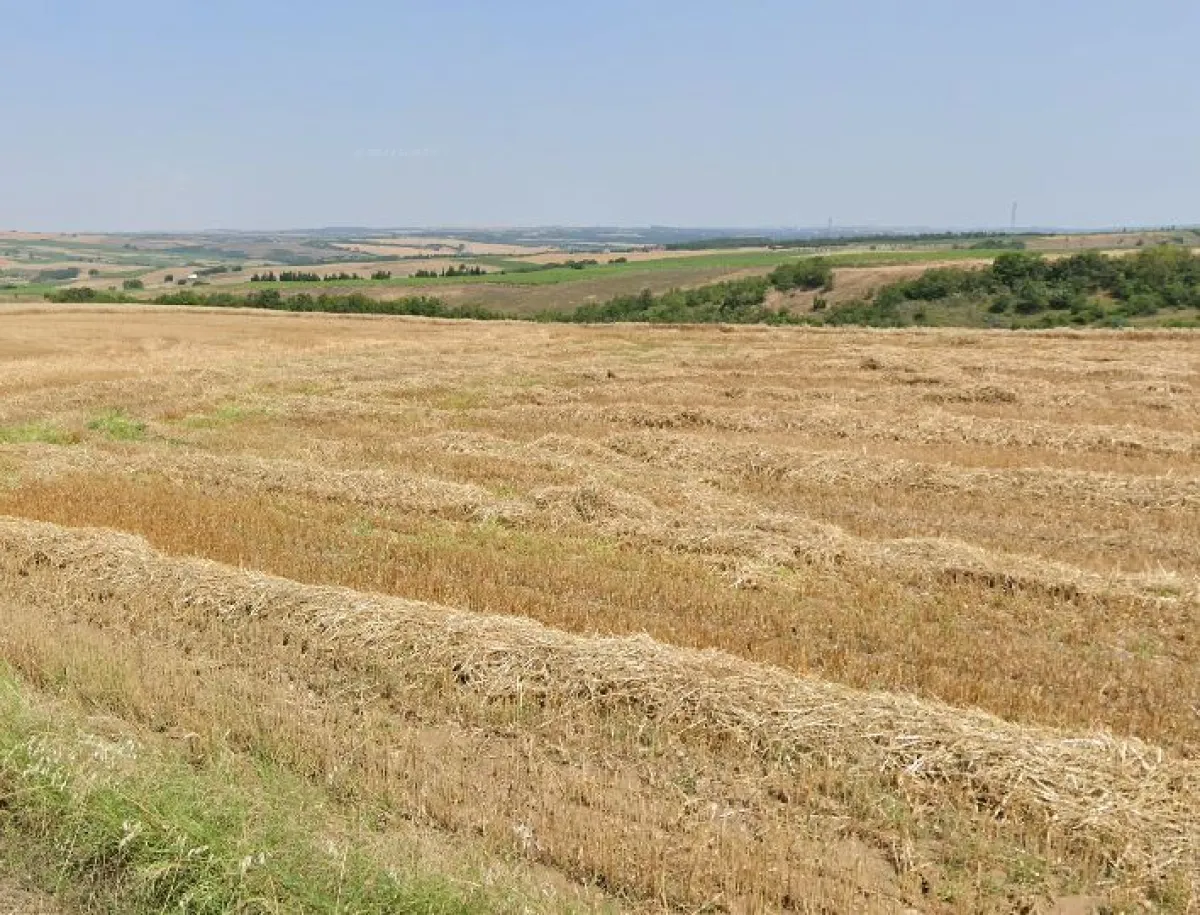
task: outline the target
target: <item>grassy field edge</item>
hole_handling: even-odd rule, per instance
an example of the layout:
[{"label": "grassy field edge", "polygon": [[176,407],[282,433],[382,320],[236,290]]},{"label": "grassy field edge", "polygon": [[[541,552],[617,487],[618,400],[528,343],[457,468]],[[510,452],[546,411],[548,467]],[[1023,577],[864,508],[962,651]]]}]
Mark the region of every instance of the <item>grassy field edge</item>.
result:
[{"label": "grassy field edge", "polygon": [[503,901],[437,874],[400,874],[375,860],[371,854],[329,828],[326,798],[288,774],[229,752],[192,763],[171,747],[158,746],[123,733],[114,736],[111,719],[101,729],[63,702],[48,703],[7,668],[0,665],[0,856],[23,877],[79,909],[123,913],[178,911],[205,913],[265,911],[439,913],[466,915],[504,910]]}]

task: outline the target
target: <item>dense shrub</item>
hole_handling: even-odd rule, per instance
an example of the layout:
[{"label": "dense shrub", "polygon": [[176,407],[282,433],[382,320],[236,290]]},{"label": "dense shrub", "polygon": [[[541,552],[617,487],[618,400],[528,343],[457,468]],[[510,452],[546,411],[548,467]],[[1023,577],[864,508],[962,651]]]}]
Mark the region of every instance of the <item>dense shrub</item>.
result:
[{"label": "dense shrub", "polygon": [[992,315],[1010,315],[1046,326],[1092,323],[1120,324],[1130,317],[1153,316],[1164,310],[1200,308],[1200,258],[1185,247],[1163,246],[1142,249],[1128,256],[1115,257],[1091,251],[1051,261],[1035,253],[1016,251],[1002,253],[988,269],[944,268],[929,270],[919,277],[886,286],[874,296],[875,307],[866,307],[866,301],[850,303],[829,312],[823,323],[903,323],[914,317],[920,305],[904,310],[905,303],[975,303]]},{"label": "dense shrub", "polygon": [[127,297],[114,291],[104,290],[98,290],[92,287],[74,287],[56,290],[45,293],[46,300],[56,303],[117,303],[126,301]]},{"label": "dense shrub", "polygon": [[782,291],[797,289],[805,290],[822,289],[829,291],[833,289],[833,269],[824,258],[807,258],[780,265],[768,275],[768,280],[771,285]]}]

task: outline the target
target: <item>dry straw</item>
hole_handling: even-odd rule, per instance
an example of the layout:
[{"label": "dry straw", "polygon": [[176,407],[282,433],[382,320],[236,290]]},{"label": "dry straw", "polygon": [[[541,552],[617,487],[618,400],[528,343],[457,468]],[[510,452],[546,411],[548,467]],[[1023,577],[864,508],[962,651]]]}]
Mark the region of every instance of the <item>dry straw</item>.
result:
[{"label": "dry straw", "polygon": [[[31,458],[29,477],[43,480],[85,469],[95,473],[149,473],[173,482],[254,493],[286,495],[461,521],[539,524],[550,529],[585,523],[616,539],[709,557],[724,569],[734,557],[740,574],[753,575],[767,569],[856,564],[891,574],[980,581],[993,588],[1030,590],[1060,597],[1122,597],[1157,604],[1195,606],[1200,600],[1200,578],[1175,572],[1094,572],[1065,563],[985,549],[951,538],[868,539],[851,535],[838,526],[788,514],[753,509],[739,497],[718,492],[699,481],[679,481],[672,504],[656,504],[626,486],[633,469],[620,466],[621,456],[613,452],[601,462],[592,444],[580,454],[566,454],[562,436],[546,436],[525,448],[526,459],[550,453],[587,482],[535,489],[528,497],[499,497],[484,487],[422,475],[379,470],[347,470],[298,461],[151,450],[134,454],[21,446]],[[1196,480],[1154,481],[1123,479],[1114,475],[1075,473],[1055,482],[1102,499],[1104,493],[1132,508],[1146,498],[1159,506],[1165,497],[1185,511],[1200,508]],[[1027,481],[1032,498],[1047,492],[1047,482],[1034,471],[952,473],[948,484],[935,475],[925,484],[932,487],[953,486],[956,476],[1001,487]],[[817,461],[817,472],[826,476],[848,473],[843,459]],[[913,480],[921,474],[916,465],[896,461],[891,474]],[[779,468],[744,453],[747,468]],[[762,472],[807,476],[807,468]]]},{"label": "dry straw", "polygon": [[101,531],[73,531],[46,524],[7,519],[0,523],[0,561],[9,577],[38,566],[51,568],[65,596],[105,592],[106,599],[136,599],[150,593],[165,616],[202,615],[237,625],[267,619],[319,639],[328,650],[360,656],[488,697],[594,714],[609,710],[631,712],[716,747],[736,743],[744,753],[838,768],[848,775],[878,778],[882,773],[913,792],[969,791],[993,807],[999,819],[1008,811],[1037,812],[1058,830],[1089,835],[1118,850],[1112,867],[1151,881],[1170,873],[1189,874],[1192,895],[1200,894],[1200,764],[1136,740],[1101,733],[1076,734],[1010,723],[988,714],[898,694],[860,691],[741,660],[720,652],[687,650],[660,644],[646,637],[590,638],[567,634],[526,620],[466,613],[433,605],[334,588],[313,587],[203,561],[167,559],[136,537]]}]

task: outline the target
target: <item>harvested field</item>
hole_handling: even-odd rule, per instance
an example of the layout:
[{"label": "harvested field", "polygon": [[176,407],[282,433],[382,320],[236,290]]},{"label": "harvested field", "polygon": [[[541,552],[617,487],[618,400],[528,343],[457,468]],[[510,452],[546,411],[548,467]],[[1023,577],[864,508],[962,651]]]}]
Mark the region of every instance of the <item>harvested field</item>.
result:
[{"label": "harvested field", "polygon": [[986,333],[486,324],[193,310],[59,307],[0,311],[0,524],[0,659],[36,688],[174,739],[199,759],[232,748],[296,772],[339,797],[554,876],[555,899],[641,911],[1065,911],[1073,898],[1185,913],[1200,897],[1200,346],[1188,332]]}]

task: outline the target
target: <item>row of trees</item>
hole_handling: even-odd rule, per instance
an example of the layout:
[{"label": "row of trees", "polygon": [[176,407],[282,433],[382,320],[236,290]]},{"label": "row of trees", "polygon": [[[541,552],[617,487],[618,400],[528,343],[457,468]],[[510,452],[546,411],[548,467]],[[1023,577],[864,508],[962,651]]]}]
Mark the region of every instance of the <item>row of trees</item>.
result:
[{"label": "row of trees", "polygon": [[484,276],[487,272],[482,266],[468,265],[456,266],[452,265],[439,272],[434,270],[420,269],[413,274],[414,278],[433,279],[451,277]]},{"label": "row of trees", "polygon": [[285,297],[276,289],[266,289],[245,294],[223,293],[199,293],[189,290],[161,295],[154,300],[157,304],[171,305],[237,308],[253,308],[284,311],[390,315],[407,315],[459,319],[493,320],[508,317],[477,306],[450,306],[436,297],[412,296],[399,299],[379,300],[360,293],[341,295],[323,293],[315,296],[305,293]]},{"label": "row of trees", "polygon": [[251,283],[262,282],[322,282],[322,276],[314,272],[284,271],[276,275],[272,270],[261,274],[256,273],[251,276]]},{"label": "row of trees", "polygon": [[50,291],[43,294],[46,300],[56,303],[115,303],[127,301],[128,297],[119,293],[115,289],[101,290],[86,286],[82,287],[72,287]]},{"label": "row of trees", "polygon": [[[323,276],[315,272],[307,271],[283,271],[277,274],[272,271],[268,271],[261,274],[256,273],[251,276],[251,283],[270,282],[337,282],[360,281],[364,278],[358,273],[339,272],[327,274]],[[370,279],[376,281],[390,280],[393,274],[389,271],[379,270],[372,273]]]}]

